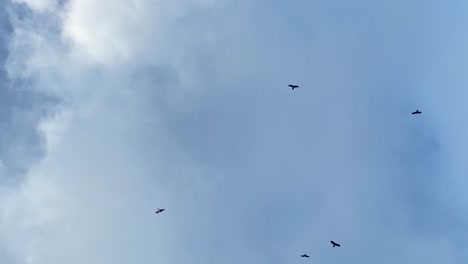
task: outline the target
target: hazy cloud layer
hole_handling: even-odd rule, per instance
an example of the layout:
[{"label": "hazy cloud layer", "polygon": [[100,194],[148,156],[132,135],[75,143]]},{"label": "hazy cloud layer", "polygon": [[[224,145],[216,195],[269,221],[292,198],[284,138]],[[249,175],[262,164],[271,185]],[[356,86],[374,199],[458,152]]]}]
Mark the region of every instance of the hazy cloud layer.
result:
[{"label": "hazy cloud layer", "polygon": [[[464,126],[463,87],[468,82],[462,69],[468,64],[463,49],[468,44],[461,25],[466,25],[466,7],[429,1],[423,6],[400,1],[347,3],[343,1],[223,1],[219,0],[161,1],[92,0],[60,1],[17,0],[9,8],[8,56],[4,67],[13,99],[22,93],[30,99],[29,107],[11,100],[2,133],[11,135],[2,148],[22,151],[1,151],[0,175],[2,179],[15,177],[16,181],[5,181],[0,191],[0,261],[7,263],[188,263],[301,263],[300,254],[307,253],[315,263],[462,263],[468,260],[465,248],[466,215],[464,167],[466,124]],[[291,92],[288,83],[298,83],[302,87]],[[330,247],[331,239],[343,244],[339,249]],[[158,216],[153,213],[158,206],[168,210]],[[424,112],[420,117],[409,114],[417,108]]]}]

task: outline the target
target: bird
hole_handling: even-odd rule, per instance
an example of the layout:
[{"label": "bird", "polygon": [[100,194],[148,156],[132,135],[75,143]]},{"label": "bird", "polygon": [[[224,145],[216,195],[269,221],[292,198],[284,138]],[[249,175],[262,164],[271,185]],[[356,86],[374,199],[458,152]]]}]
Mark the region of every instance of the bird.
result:
[{"label": "bird", "polygon": [[166,210],[163,208],[162,209],[158,208],[158,209],[155,213],[157,214],[162,212]]},{"label": "bird", "polygon": [[329,241],[332,243],[333,247],[338,246],[336,247],[340,247],[340,244],[337,243],[333,241]]},{"label": "bird", "polygon": [[412,112],[413,116],[415,114],[421,114],[422,112],[418,110],[414,111],[416,112]]},{"label": "bird", "polygon": [[306,254],[302,254],[304,255],[301,255],[301,257],[305,257],[308,258],[310,257]]},{"label": "bird", "polygon": [[290,84],[291,85],[287,85],[292,88],[293,91],[295,88],[299,88],[299,86],[298,85],[294,85]]}]

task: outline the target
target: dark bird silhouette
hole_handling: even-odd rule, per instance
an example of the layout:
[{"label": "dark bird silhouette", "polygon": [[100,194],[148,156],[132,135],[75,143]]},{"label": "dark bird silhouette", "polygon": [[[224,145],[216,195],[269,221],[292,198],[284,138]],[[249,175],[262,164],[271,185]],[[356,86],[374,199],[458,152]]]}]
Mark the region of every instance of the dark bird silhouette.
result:
[{"label": "dark bird silhouette", "polygon": [[166,210],[164,209],[162,209],[158,208],[158,209],[155,213],[157,214],[162,212]]},{"label": "dark bird silhouette", "polygon": [[291,85],[287,85],[292,88],[293,91],[295,88],[299,88],[299,86],[298,85],[294,85],[290,84]]},{"label": "dark bird silhouette", "polygon": [[304,255],[301,255],[301,257],[305,257],[308,258],[310,257],[306,254],[302,254]]},{"label": "dark bird silhouette", "polygon": [[422,112],[418,110],[414,111],[416,112],[412,112],[413,116],[415,114],[421,114]]},{"label": "dark bird silhouette", "polygon": [[336,247],[340,247],[340,244],[337,243],[333,241],[329,241],[332,243],[333,247],[338,246]]}]

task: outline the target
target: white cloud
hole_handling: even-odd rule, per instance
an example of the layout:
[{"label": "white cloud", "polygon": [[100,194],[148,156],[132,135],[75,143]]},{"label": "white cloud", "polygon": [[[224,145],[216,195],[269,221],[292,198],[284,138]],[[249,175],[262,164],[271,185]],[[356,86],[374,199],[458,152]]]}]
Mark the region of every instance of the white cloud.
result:
[{"label": "white cloud", "polygon": [[[162,113],[154,106],[154,97],[161,102],[173,95],[164,91],[174,89],[176,98],[184,94],[177,91],[177,82],[164,83],[164,71],[174,72],[177,81],[185,72],[171,64],[169,46],[157,45],[170,42],[150,38],[161,35],[159,31],[170,31],[175,27],[170,24],[184,17],[175,4],[169,2],[137,1],[131,6],[129,1],[107,1],[112,8],[102,1],[75,1],[70,5],[66,14],[57,13],[58,18],[63,15],[63,33],[70,46],[65,46],[45,28],[35,24],[35,20],[16,22],[15,34],[10,48],[11,52],[8,67],[10,78],[29,78],[33,80],[31,88],[57,97],[61,100],[38,125],[46,153],[28,172],[24,181],[17,189],[13,188],[3,195],[1,223],[2,238],[5,246],[19,263],[101,263],[105,262],[126,263],[151,258],[169,261],[178,258],[171,249],[177,247],[189,254],[197,249],[188,249],[183,245],[203,228],[202,216],[193,213],[209,209],[214,174],[202,164],[195,164],[181,152],[169,132],[161,124]],[[194,1],[190,3],[178,3],[180,8],[204,7],[207,3]],[[141,68],[156,65],[156,71],[138,75],[138,80],[133,77]],[[48,5],[44,2],[28,2],[32,8],[41,11]],[[167,208],[167,213],[155,218],[154,211],[158,206]],[[163,81],[155,79],[150,75],[159,74],[158,66],[163,72]],[[141,83],[134,86],[133,81]]]},{"label": "white cloud", "polygon": [[[134,62],[140,63],[161,62],[171,62],[180,56],[181,49],[186,48],[192,44],[185,41],[197,42],[206,40],[203,35],[199,35],[197,31],[191,32],[186,28],[195,29],[193,25],[185,23],[181,24],[181,20],[189,18],[191,12],[201,12],[206,15],[221,10],[214,7],[219,1],[203,1],[199,0],[179,1],[125,1],[121,0],[113,1],[106,0],[102,1],[82,0],[70,2],[68,7],[70,11],[64,15],[63,28],[64,39],[69,40],[76,49],[72,49],[85,58],[98,63],[102,63],[109,67],[116,64]],[[202,23],[196,22],[195,27]]]}]

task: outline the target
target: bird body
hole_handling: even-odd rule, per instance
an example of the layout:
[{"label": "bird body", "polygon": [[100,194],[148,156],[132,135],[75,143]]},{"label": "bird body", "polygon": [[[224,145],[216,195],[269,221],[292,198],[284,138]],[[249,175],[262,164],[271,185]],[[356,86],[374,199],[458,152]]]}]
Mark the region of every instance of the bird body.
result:
[{"label": "bird body", "polygon": [[338,246],[336,247],[340,247],[340,244],[337,243],[333,241],[329,241],[332,243],[333,247]]}]

